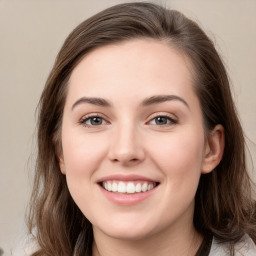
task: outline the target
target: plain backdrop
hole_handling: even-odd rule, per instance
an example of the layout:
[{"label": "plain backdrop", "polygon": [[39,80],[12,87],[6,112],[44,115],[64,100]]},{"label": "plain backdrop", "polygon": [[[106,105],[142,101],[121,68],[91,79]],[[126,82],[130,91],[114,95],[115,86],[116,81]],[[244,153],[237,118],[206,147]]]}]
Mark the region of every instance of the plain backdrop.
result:
[{"label": "plain backdrop", "polygon": [[[34,1],[16,0],[0,0],[0,204],[0,247],[5,250],[5,255],[10,255],[10,248],[16,245],[26,234],[26,228],[24,218],[25,211],[31,189],[36,149],[35,133],[36,127],[36,119],[35,110],[44,85],[57,53],[64,40],[74,27],[85,19],[99,11],[114,4],[124,2],[119,0],[70,0],[62,1],[38,0]],[[197,21],[213,40],[225,63],[231,79],[234,98],[247,139],[251,154],[256,165],[256,99],[256,0],[178,0],[166,1],[155,1],[174,9],[178,9],[191,18]]]}]

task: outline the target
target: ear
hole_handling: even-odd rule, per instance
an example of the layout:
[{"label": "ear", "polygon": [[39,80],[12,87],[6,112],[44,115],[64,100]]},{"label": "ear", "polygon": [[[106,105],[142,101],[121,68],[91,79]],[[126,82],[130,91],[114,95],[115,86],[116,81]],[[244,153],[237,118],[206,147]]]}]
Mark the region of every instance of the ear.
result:
[{"label": "ear", "polygon": [[54,135],[52,141],[54,145],[55,149],[55,153],[58,160],[59,165],[61,173],[64,174],[66,174],[66,170],[65,165],[63,154],[62,146],[60,140],[61,142],[61,137],[60,128]]},{"label": "ear", "polygon": [[220,162],[222,158],[224,150],[225,144],[225,138],[224,129],[222,125],[216,125],[215,127],[210,133],[206,140],[206,143],[205,147],[204,156],[202,164],[201,172],[204,174],[210,173]]},{"label": "ear", "polygon": [[59,161],[60,170],[62,174],[66,174],[66,170],[64,161],[63,156],[59,156],[61,157],[58,156]]}]

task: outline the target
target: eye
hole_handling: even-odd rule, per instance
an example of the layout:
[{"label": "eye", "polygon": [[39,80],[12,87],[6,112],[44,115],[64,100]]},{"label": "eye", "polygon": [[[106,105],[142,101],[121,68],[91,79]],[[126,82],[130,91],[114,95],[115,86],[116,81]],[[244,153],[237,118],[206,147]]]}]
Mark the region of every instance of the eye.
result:
[{"label": "eye", "polygon": [[149,124],[162,126],[172,124],[176,124],[177,122],[176,120],[168,116],[157,116],[155,117],[149,121]]},{"label": "eye", "polygon": [[86,117],[81,120],[80,123],[88,127],[97,126],[103,125],[107,123],[106,122],[102,117],[98,116],[89,116],[91,117]]}]

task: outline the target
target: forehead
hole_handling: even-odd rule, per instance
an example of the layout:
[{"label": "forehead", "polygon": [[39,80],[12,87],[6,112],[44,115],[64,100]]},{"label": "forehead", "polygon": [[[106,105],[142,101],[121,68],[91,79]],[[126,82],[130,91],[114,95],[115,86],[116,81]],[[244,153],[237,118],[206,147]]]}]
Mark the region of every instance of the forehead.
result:
[{"label": "forehead", "polygon": [[100,47],[88,53],[75,68],[72,73],[69,82],[69,96],[73,96],[73,94],[87,94],[90,96],[96,96],[107,97],[109,91],[113,94],[130,95],[134,89],[138,94],[141,93],[147,96],[152,96],[149,94],[162,94],[169,93],[182,94],[189,90],[193,92],[193,84],[192,67],[187,57],[172,47],[166,42],[149,39],[137,39]]}]

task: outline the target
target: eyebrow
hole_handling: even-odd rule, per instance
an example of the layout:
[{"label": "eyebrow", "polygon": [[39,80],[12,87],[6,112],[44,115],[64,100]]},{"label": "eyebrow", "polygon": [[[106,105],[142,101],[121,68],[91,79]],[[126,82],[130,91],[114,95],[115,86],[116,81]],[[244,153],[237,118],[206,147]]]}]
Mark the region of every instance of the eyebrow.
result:
[{"label": "eyebrow", "polygon": [[[144,99],[141,105],[144,106],[148,106],[150,105],[162,103],[168,101],[176,100],[181,102],[188,108],[190,108],[188,103],[182,98],[178,96],[174,95],[157,95]],[[73,104],[71,109],[73,110],[76,106],[83,103],[87,103],[92,104],[97,106],[106,107],[111,107],[111,104],[106,100],[102,98],[92,97],[83,97],[79,99]]]},{"label": "eyebrow", "polygon": [[72,105],[72,110],[78,105],[83,103],[87,103],[99,106],[105,107],[109,107],[112,105],[109,102],[104,99],[100,98],[92,97],[83,97],[79,99]]},{"label": "eyebrow", "polygon": [[178,96],[174,95],[155,95],[157,96],[153,96],[148,98],[144,100],[143,99],[142,106],[149,106],[149,105],[162,103],[168,101],[176,100],[182,102],[186,107],[190,109],[189,104],[182,98]]}]

